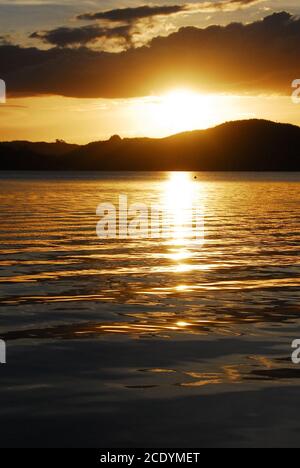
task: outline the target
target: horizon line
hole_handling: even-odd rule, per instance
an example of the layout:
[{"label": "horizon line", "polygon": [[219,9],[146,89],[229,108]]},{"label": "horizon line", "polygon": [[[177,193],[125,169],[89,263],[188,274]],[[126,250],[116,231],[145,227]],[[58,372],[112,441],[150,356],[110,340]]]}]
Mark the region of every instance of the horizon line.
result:
[{"label": "horizon line", "polygon": [[251,122],[262,122],[280,125],[285,125],[295,127],[300,129],[300,125],[295,124],[287,122],[282,122],[274,120],[267,119],[253,118],[247,119],[236,119],[225,121],[219,124],[204,128],[200,129],[184,130],[180,132],[174,133],[164,136],[155,137],[145,136],[132,136],[134,137],[121,136],[118,134],[113,134],[106,139],[101,140],[93,140],[86,143],[74,143],[67,141],[62,138],[58,138],[54,140],[49,141],[45,140],[39,140],[35,141],[23,139],[9,140],[0,140],[0,144],[21,143],[44,144],[63,144],[81,146],[86,146],[90,144],[97,143],[105,143],[110,141],[114,138],[118,138],[122,141],[129,140],[139,140],[143,139],[156,140],[162,140],[173,137],[185,134],[188,134],[196,132],[203,132],[221,127],[230,124],[234,123]]}]

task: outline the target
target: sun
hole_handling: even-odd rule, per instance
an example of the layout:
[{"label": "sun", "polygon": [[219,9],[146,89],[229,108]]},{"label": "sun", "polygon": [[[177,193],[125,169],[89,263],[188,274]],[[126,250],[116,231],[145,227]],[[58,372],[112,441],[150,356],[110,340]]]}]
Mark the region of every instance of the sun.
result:
[{"label": "sun", "polygon": [[223,122],[235,119],[240,110],[234,97],[224,94],[204,94],[192,88],[174,88],[161,94],[153,94],[137,99],[133,99],[131,103],[129,117],[136,129],[135,135],[161,138],[181,132],[204,129],[215,126]]},{"label": "sun", "polygon": [[211,95],[203,95],[187,89],[175,89],[161,96],[154,110],[158,125],[168,133],[178,133],[178,132],[204,128],[209,127],[215,116],[216,106],[215,97]]}]

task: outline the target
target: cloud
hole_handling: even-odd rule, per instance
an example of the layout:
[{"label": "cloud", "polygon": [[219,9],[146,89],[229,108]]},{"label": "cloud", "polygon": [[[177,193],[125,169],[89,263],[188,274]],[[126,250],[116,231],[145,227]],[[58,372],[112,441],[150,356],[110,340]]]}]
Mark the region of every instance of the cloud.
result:
[{"label": "cloud", "polygon": [[95,25],[90,26],[85,26],[80,28],[64,27],[60,27],[49,31],[35,32],[29,36],[32,38],[39,39],[44,42],[61,47],[77,45],[85,45],[96,41],[100,39],[123,38],[126,43],[130,43],[130,27],[126,25],[112,28],[102,27]]},{"label": "cloud", "polygon": [[46,43],[60,47],[79,46],[96,43],[98,40],[102,40],[103,49],[107,48],[104,40],[118,39],[122,40],[123,51],[129,48],[147,44],[154,37],[160,33],[155,26],[158,24],[159,18],[163,17],[176,15],[180,13],[195,13],[201,11],[211,11],[233,9],[249,6],[255,3],[264,1],[266,0],[219,0],[213,3],[206,1],[200,3],[163,6],[146,6],[123,8],[93,13],[88,13],[77,16],[77,19],[81,20],[96,21],[95,25],[88,25],[81,27],[60,27],[46,31],[36,31],[30,35],[30,39],[38,39]]},{"label": "cloud", "polygon": [[53,48],[49,50],[42,50],[9,45],[0,46],[0,77],[7,82],[8,93],[15,95],[19,93],[27,95],[44,94],[55,94],[73,97],[124,98],[151,95],[176,87],[192,87],[202,92],[219,92],[256,94],[260,92],[290,94],[292,80],[300,77],[299,52],[297,45],[300,41],[300,19],[284,12],[268,16],[262,20],[247,24],[233,23],[226,26],[212,26],[205,28],[185,27],[167,37],[156,37],[148,46],[117,53],[98,52],[84,47],[75,49]]},{"label": "cloud", "polygon": [[166,16],[175,14],[186,10],[187,5],[154,6],[143,5],[145,6],[124,8],[98,12],[94,13],[88,13],[77,16],[78,19],[83,20],[105,20],[111,22],[125,22],[127,23],[134,22],[141,19],[153,17],[158,16]]},{"label": "cloud", "polygon": [[[104,40],[119,39],[123,39],[123,50],[134,46],[134,36],[139,36],[138,44],[141,44],[140,38],[143,34],[139,30],[137,24],[141,21],[147,19],[152,19],[158,16],[164,16],[173,15],[186,9],[186,5],[179,6],[177,5],[170,6],[144,6],[133,8],[127,8],[111,10],[98,13],[80,15],[76,18],[86,20],[97,20],[97,24],[80,27],[61,27],[46,31],[37,31],[30,35],[30,38],[39,39],[46,43],[60,47],[84,45],[94,43],[99,39]],[[153,37],[146,35],[146,28],[149,32],[154,28],[152,23],[145,24],[143,33],[145,38],[142,44],[146,43]],[[99,24],[99,20],[102,20],[102,25]]]},{"label": "cloud", "polygon": [[215,2],[207,1],[196,3],[188,3],[180,5],[158,6],[150,6],[146,5],[138,7],[121,8],[93,13],[86,13],[77,16],[77,19],[88,21],[103,20],[111,22],[135,22],[141,19],[159,16],[166,16],[180,13],[206,11],[208,10],[213,11],[220,9],[233,9],[251,5],[266,0],[219,0]]},{"label": "cloud", "polygon": [[256,3],[260,3],[266,0],[219,0],[212,4],[208,2],[205,2],[204,5],[206,5],[208,9],[210,7],[209,6],[214,9],[233,9],[237,8],[246,7]]},{"label": "cloud", "polygon": [[11,40],[9,35],[0,35],[0,45],[7,45],[11,43]]}]

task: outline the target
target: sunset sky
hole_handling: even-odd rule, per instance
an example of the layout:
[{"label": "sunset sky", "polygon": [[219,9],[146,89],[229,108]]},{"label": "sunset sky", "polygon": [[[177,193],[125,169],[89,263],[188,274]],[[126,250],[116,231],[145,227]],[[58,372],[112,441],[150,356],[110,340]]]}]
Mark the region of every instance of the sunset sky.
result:
[{"label": "sunset sky", "polygon": [[162,136],[186,130],[209,127],[227,120],[251,118],[255,117],[300,124],[300,105],[293,104],[291,98],[291,82],[300,76],[299,46],[300,42],[300,0],[213,0],[195,1],[165,0],[147,3],[143,0],[76,1],[0,0],[0,78],[5,79],[8,93],[7,103],[0,105],[0,140],[24,139],[53,141],[57,138],[80,143],[108,138],[113,134],[124,136]]}]

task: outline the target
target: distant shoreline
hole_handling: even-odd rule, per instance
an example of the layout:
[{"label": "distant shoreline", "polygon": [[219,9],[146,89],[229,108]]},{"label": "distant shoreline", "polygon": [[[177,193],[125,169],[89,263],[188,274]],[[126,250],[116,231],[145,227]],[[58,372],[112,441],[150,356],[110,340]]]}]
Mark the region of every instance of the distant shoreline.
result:
[{"label": "distant shoreline", "polygon": [[109,140],[90,143],[82,146],[70,144],[60,140],[54,143],[18,141],[0,143],[0,171],[106,171],[115,172],[126,171],[147,172],[155,171],[230,172],[294,172],[300,171],[300,128],[292,125],[254,119],[250,120],[228,122],[213,128],[183,133],[160,139],[143,138],[123,139],[116,135]]}]

